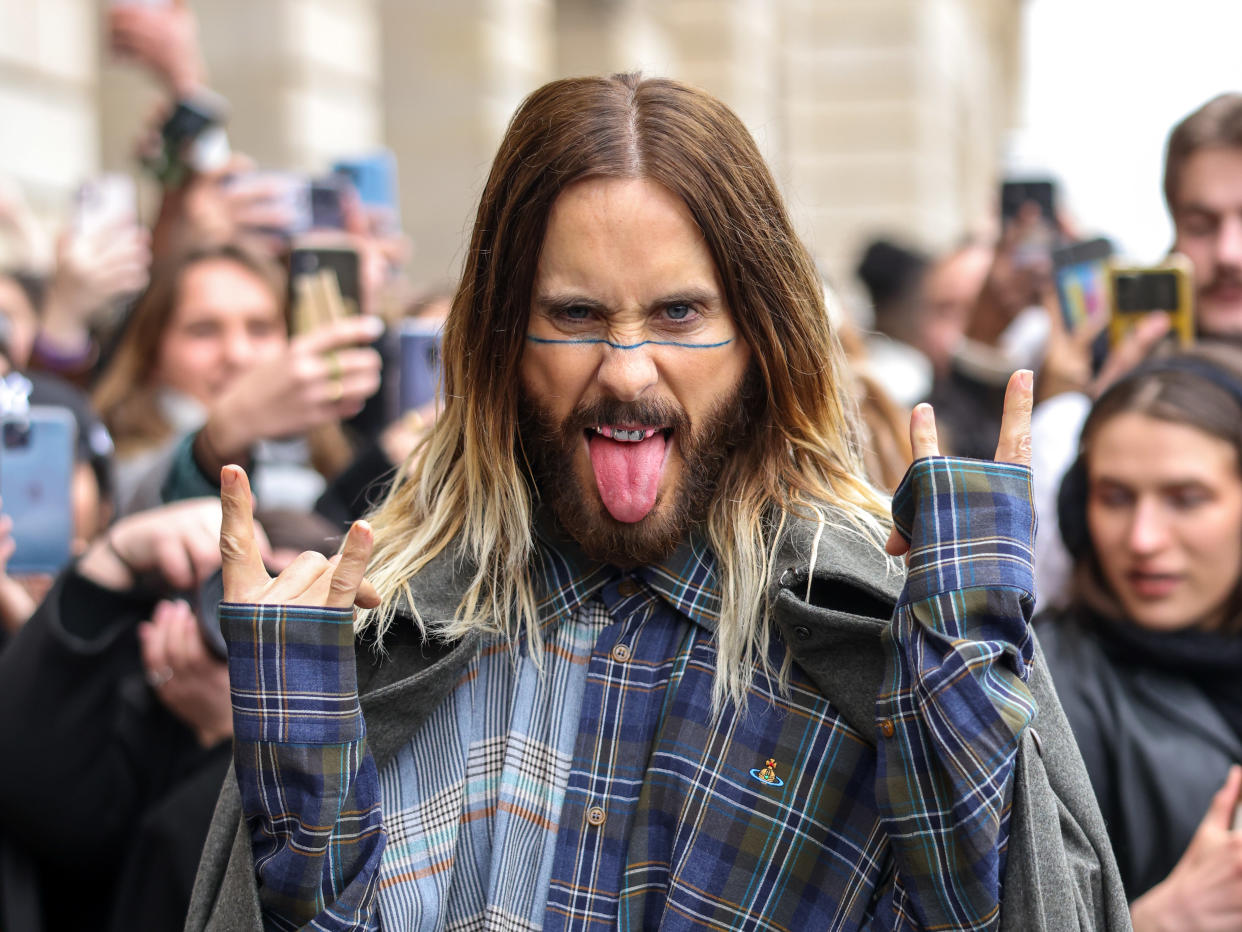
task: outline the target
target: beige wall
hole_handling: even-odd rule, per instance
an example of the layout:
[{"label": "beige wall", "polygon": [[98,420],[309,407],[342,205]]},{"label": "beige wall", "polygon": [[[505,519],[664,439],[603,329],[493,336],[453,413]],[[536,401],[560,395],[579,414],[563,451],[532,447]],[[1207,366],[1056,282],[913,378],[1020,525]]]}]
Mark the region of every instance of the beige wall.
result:
[{"label": "beige wall", "polygon": [[[399,155],[403,219],[416,244],[412,272],[423,282],[443,281],[455,274],[486,172],[508,117],[524,95],[552,76],[634,69],[679,77],[723,97],[751,127],[784,189],[796,223],[833,279],[844,284],[864,236],[893,233],[930,248],[943,247],[991,212],[1000,148],[1017,100],[1019,0],[209,0],[190,0],[200,16],[204,49],[213,85],[232,102],[232,142],[265,166],[322,169],[335,157],[387,143]],[[102,167],[126,167],[134,137],[159,96],[133,70],[109,64],[98,53],[98,0],[0,0],[0,173],[15,175],[48,211],[84,176]]]}]

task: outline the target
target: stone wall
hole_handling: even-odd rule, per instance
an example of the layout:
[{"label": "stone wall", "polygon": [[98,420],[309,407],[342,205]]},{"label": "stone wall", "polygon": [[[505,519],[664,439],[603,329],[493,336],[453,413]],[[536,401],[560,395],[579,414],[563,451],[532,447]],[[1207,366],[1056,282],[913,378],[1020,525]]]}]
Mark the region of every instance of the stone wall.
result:
[{"label": "stone wall", "polygon": [[[796,221],[829,276],[845,283],[862,238],[875,233],[893,233],[930,248],[944,247],[991,212],[1001,145],[1012,120],[1018,90],[1019,0],[212,0],[191,0],[198,13],[212,85],[232,101],[232,143],[264,166],[325,169],[333,157],[387,143],[399,155],[403,219],[416,244],[412,270],[421,281],[444,282],[455,274],[490,159],[509,116],[524,94],[553,76],[634,69],[681,78],[723,97],[751,127],[784,189]],[[158,94],[130,69],[112,64],[100,49],[99,6],[90,0],[0,0],[0,173],[15,176],[49,218],[81,179],[100,169],[127,169],[135,135],[158,102]]]}]

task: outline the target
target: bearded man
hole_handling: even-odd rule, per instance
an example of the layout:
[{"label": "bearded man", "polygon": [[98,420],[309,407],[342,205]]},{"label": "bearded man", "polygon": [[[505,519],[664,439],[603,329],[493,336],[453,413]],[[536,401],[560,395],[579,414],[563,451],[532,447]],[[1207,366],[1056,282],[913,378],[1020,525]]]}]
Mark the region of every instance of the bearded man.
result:
[{"label": "bearded man", "polygon": [[491,171],[444,339],[445,411],[370,524],[357,523],[332,561],[307,555],[271,580],[252,537],[248,481],[236,466],[222,473],[224,604],[236,727],[235,781],[227,781],[197,882],[188,928],[443,929],[629,928],[832,929],[1124,928],[1127,908],[1080,760],[1030,636],[1029,372],[1014,376],[995,464],[939,458],[930,408],[911,419],[917,461],[890,509],[863,476],[840,349],[827,320],[820,283],[754,143],[736,117],[712,97],[672,82],[623,76],[557,81],[533,93],[513,119]]}]

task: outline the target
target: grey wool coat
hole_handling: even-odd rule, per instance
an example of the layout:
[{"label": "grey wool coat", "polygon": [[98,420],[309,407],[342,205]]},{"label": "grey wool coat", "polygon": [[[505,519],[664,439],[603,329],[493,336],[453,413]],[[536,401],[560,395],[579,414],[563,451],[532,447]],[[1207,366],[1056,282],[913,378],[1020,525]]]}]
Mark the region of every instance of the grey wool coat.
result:
[{"label": "grey wool coat", "polygon": [[[1080,755],[1039,649],[1027,683],[1039,707],[1038,715],[1022,737],[1016,764],[1000,927],[1005,932],[1130,929],[1128,907],[1107,833]],[[903,580],[871,543],[844,527],[827,526],[819,543],[816,566],[810,566],[814,525],[795,525],[782,545],[772,599],[773,620],[801,667],[852,727],[864,736],[876,734],[875,705],[884,666],[881,635],[891,619]],[[475,649],[476,636],[447,646],[422,642],[412,623],[396,622],[385,639],[385,656],[359,644],[358,681],[370,749],[381,769],[451,689]],[[262,928],[249,836],[241,812],[239,792],[231,772],[223,787],[201,861],[186,924],[187,932],[231,932]],[[421,616],[427,620],[453,617],[466,583],[451,558],[441,556],[410,582]]]}]

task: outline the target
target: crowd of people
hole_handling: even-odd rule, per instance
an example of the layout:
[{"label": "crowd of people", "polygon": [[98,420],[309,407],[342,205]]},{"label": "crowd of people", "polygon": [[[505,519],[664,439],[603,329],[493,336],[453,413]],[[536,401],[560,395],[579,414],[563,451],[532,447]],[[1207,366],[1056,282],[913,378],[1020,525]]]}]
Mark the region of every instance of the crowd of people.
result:
[{"label": "crowd of people", "polygon": [[[857,266],[875,321],[867,331],[826,292],[749,137],[723,105],[680,85],[621,77],[549,84],[524,103],[500,148],[456,290],[408,281],[401,232],[342,178],[330,222],[296,231],[271,181],[236,150],[199,162],[166,131],[135,142],[137,159],[165,145],[157,216],[65,225],[50,268],[0,267],[0,490],[12,444],[38,443],[42,411],[68,411],[75,431],[63,483],[44,470],[71,517],[62,566],[29,568],[22,501],[0,501],[0,795],[0,930],[294,928],[679,926],[820,928],[1101,928],[1242,930],[1242,93],[1211,99],[1170,131],[1163,195],[1195,283],[1195,346],[1180,345],[1164,312],[1110,342],[1105,314],[1071,330],[1061,310],[1049,257],[1028,255],[1036,209],[938,256],[886,239],[868,245]],[[112,49],[161,82],[169,102],[157,125],[208,91],[188,7],[119,5],[107,13]],[[351,255],[358,313],[307,315],[313,290],[291,275],[290,252],[306,246]],[[438,397],[402,402],[399,332],[411,318],[444,329]],[[0,220],[16,258],[37,254],[20,190],[2,188]],[[796,788],[773,814],[735,785]]]}]

